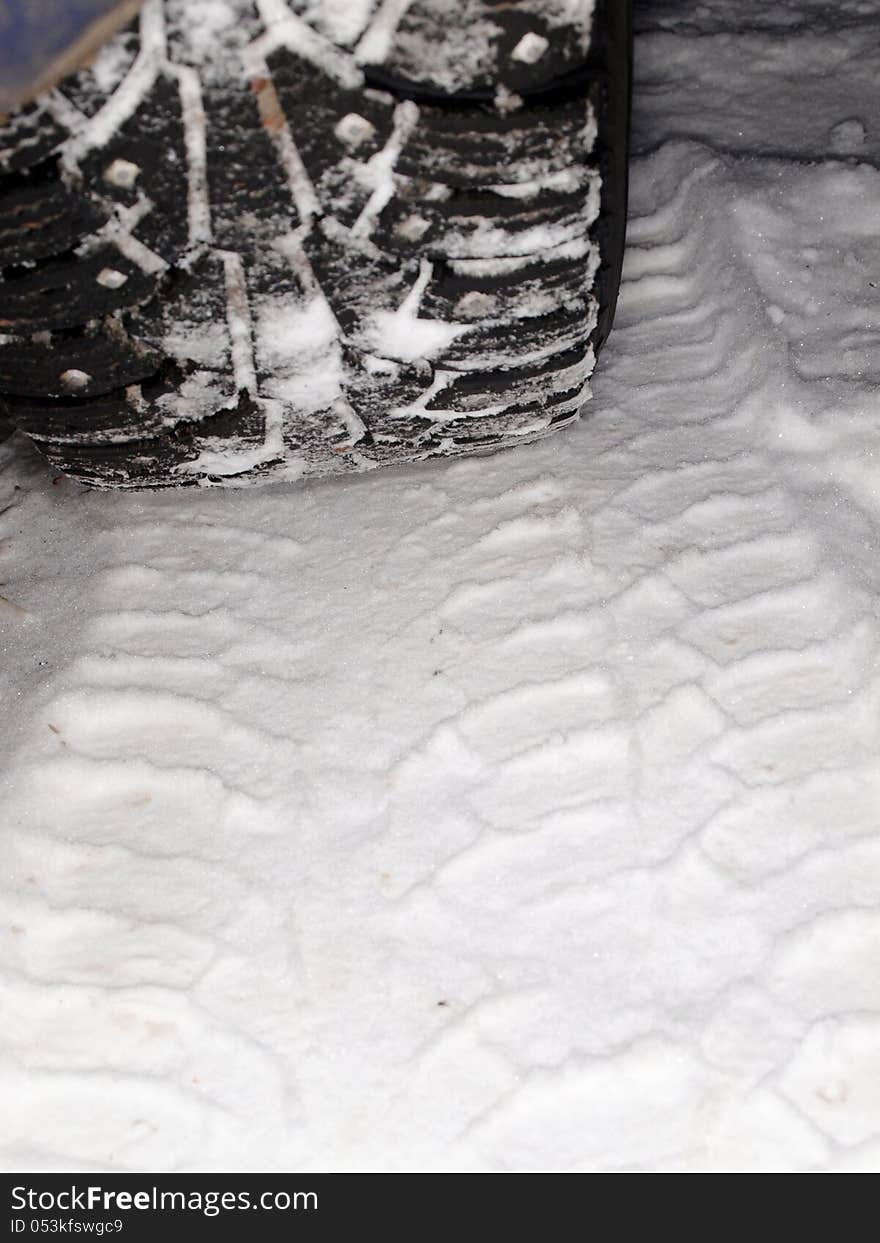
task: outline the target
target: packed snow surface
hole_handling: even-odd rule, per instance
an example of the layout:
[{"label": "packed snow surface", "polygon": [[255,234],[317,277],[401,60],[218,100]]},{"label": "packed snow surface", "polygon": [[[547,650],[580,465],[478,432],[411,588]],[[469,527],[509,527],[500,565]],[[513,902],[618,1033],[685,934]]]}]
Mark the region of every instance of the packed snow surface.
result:
[{"label": "packed snow surface", "polygon": [[640,7],[630,245],[617,327],[601,363],[589,417],[569,434],[515,452],[298,488],[102,496],[49,477],[25,442],[0,449],[2,716],[0,979],[2,1155],[8,1169],[876,1170],[880,1165],[880,188],[880,3],[646,0]]}]

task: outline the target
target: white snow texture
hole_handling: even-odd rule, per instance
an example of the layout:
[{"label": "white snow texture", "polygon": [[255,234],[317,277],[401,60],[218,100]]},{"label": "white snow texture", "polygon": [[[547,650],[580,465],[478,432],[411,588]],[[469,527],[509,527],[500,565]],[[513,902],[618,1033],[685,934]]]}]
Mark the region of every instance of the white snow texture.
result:
[{"label": "white snow texture", "polygon": [[0,792],[0,965],[2,1160],[8,1170],[876,1170],[880,1165],[880,265],[880,3],[807,0],[647,0],[640,6],[630,241],[618,322],[597,374],[590,417],[561,437],[506,454],[317,484],[229,493],[95,494],[47,476],[26,442],[0,449],[2,788]]}]

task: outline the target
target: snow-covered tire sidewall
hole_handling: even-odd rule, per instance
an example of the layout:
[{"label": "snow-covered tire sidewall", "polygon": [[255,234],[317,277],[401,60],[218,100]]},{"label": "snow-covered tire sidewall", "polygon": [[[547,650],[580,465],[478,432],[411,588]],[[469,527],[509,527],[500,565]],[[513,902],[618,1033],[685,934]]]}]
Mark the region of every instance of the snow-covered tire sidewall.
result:
[{"label": "snow-covered tire sidewall", "polygon": [[526,0],[502,7],[485,0],[147,0],[138,21],[109,44],[89,67],[0,127],[0,423],[25,431],[57,468],[95,486],[147,487],[319,476],[522,443],[574,421],[586,400],[596,352],[609,330],[619,281],[625,217],[630,34],[628,4],[615,0]]}]

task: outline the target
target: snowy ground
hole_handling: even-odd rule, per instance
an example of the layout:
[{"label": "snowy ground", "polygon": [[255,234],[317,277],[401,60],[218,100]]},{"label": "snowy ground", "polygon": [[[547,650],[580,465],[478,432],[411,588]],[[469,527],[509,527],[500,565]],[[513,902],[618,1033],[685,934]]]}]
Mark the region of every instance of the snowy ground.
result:
[{"label": "snowy ground", "polygon": [[506,455],[315,486],[227,494],[97,495],[49,478],[25,444],[0,449],[0,630],[3,652],[0,1025],[3,1163],[13,1169],[877,1169],[880,1165],[880,312],[880,2],[646,0],[641,4],[631,241],[617,329],[605,355],[589,418],[568,435]]}]

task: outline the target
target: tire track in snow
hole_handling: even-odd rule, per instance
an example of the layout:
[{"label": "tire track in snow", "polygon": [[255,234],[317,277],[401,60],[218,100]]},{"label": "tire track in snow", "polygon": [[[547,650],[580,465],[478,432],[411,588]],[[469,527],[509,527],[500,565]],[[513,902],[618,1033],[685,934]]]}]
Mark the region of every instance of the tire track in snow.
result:
[{"label": "tire track in snow", "polygon": [[[22,767],[34,785],[27,815],[13,796],[7,804],[3,857],[14,883],[3,904],[12,923],[2,954],[5,1006],[24,1018],[8,1041],[18,1069],[5,1077],[6,1100],[35,1100],[44,1135],[53,1137],[44,1159],[70,1160],[71,1153],[100,1164],[143,1162],[156,1169],[194,1160],[186,1146],[196,1134],[205,1147],[199,1161],[216,1163],[255,1114],[247,1095],[254,1090],[268,1147],[283,1137],[296,1110],[285,1039],[267,1035],[257,996],[266,989],[286,989],[295,1010],[298,987],[292,912],[267,900],[261,842],[278,831],[269,760],[292,754],[292,743],[275,737],[224,704],[224,691],[238,695],[247,689],[224,671],[223,656],[246,626],[237,612],[260,576],[229,569],[253,552],[255,535],[219,526],[196,530],[195,546],[179,523],[92,533],[107,554],[93,585],[91,617],[34,728]],[[69,1063],[51,1030],[43,1042],[34,1036],[36,1017],[54,1006],[73,1016],[73,1039],[88,1031],[88,1049]],[[189,579],[180,564],[194,555],[201,565],[189,601],[212,584],[225,604],[200,616],[162,606]],[[76,1073],[88,1072],[114,1086],[104,1099],[90,1100]],[[282,536],[270,544],[279,567],[297,551]],[[99,1050],[111,1039],[115,1054],[106,1065]],[[133,541],[141,559],[134,567],[125,553]],[[189,1139],[170,1140],[169,1126]],[[230,1025],[226,1008],[240,1012]]]}]

